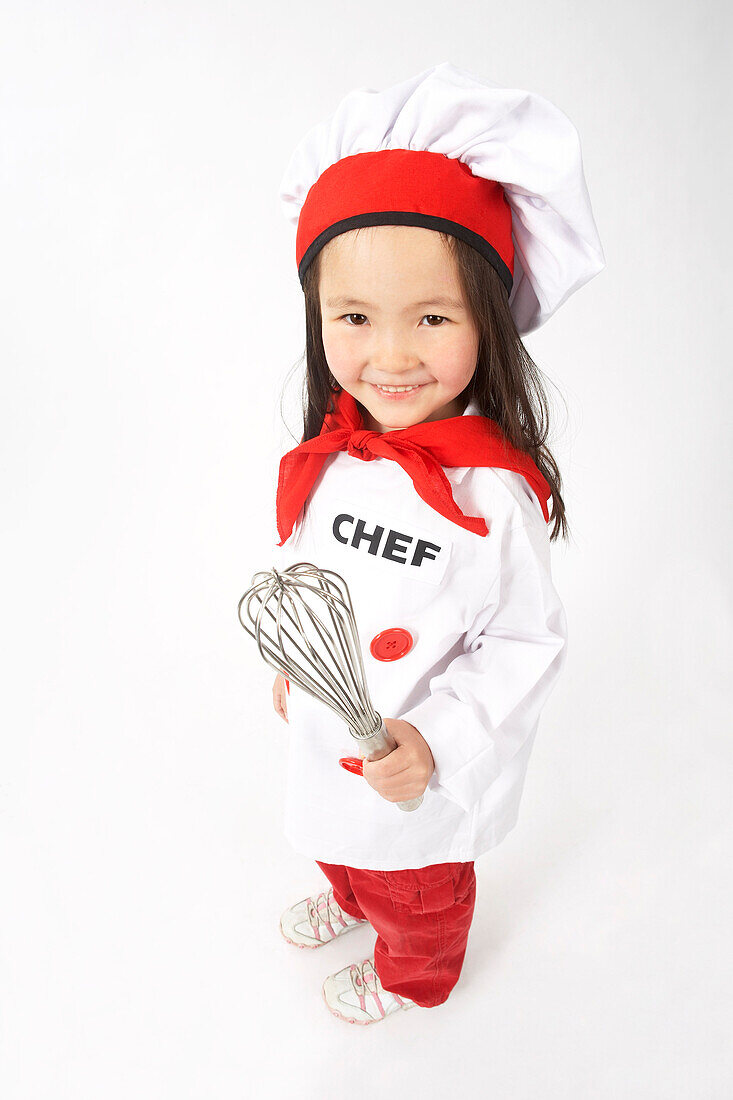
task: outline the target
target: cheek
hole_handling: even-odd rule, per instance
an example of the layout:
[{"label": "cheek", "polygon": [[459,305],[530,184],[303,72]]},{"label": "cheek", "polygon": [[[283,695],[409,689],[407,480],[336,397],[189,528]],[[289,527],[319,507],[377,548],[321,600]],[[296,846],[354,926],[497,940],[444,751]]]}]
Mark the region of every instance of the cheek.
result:
[{"label": "cheek", "polygon": [[452,388],[462,388],[467,384],[474,372],[476,364],[478,351],[478,339],[475,334],[467,333],[447,344],[435,358],[432,364],[439,381]]},{"label": "cheek", "polygon": [[327,362],[334,376],[338,377],[338,373],[348,373],[350,369],[355,369],[360,361],[355,349],[354,341],[349,339],[350,334],[330,328],[322,331],[322,339]]}]

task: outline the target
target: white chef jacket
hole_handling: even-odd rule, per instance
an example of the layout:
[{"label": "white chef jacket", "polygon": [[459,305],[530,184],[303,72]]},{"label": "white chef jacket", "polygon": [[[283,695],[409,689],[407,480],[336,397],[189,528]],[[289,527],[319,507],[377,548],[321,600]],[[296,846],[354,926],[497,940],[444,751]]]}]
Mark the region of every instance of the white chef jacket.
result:
[{"label": "white chef jacket", "polygon": [[[381,797],[363,778],[340,767],[338,757],[359,755],[359,744],[336,713],[291,682],[287,698],[289,751],[283,822],[285,835],[296,851],[320,861],[376,870],[419,868],[430,864],[473,860],[500,842],[515,824],[528,761],[542,708],[564,666],[567,633],[565,613],[551,579],[549,531],[538,501],[522,474],[492,467],[444,467],[455,501],[466,515],[484,517],[490,533],[483,537],[456,525],[421,500],[408,474],[393,460],[380,457],[367,461],[340,451],[327,456],[291,534],[282,547],[274,545],[273,565],[280,570],[303,560],[339,573],[349,587],[372,704],[381,717],[405,719],[418,729],[430,748],[436,765],[419,809],[407,812]],[[412,634],[413,647],[398,660],[382,661],[372,655],[369,644],[378,633],[396,626]],[[480,414],[472,401],[462,415]]]}]

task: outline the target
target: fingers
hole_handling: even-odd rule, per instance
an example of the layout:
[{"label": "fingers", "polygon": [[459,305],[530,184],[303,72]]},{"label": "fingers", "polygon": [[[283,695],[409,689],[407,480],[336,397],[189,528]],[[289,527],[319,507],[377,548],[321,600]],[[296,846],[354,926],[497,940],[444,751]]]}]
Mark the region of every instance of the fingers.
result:
[{"label": "fingers", "polygon": [[413,782],[399,786],[395,788],[390,787],[386,788],[382,786],[373,788],[384,800],[392,803],[408,801],[424,793],[427,784],[414,781]]},{"label": "fingers", "polygon": [[363,766],[363,775],[376,786],[378,785],[380,789],[390,789],[397,784],[403,784],[413,772],[413,767],[409,764],[395,772],[383,772],[370,769],[370,763],[379,763],[365,760]]},{"label": "fingers", "polygon": [[273,687],[273,703],[276,713],[288,723],[287,709],[284,689],[282,685],[281,678],[278,676]]},{"label": "fingers", "polygon": [[364,768],[376,779],[383,781],[390,780],[414,767],[414,763],[407,753],[400,753],[399,749],[395,749],[386,756],[373,761],[364,759]]},{"label": "fingers", "polygon": [[391,758],[394,753],[378,761],[363,760],[363,775],[369,785],[384,799],[391,802],[399,802],[406,801],[423,793],[428,781],[428,776],[423,774],[423,770],[413,763],[400,768],[393,772],[380,772],[378,766],[382,764],[392,766]]}]

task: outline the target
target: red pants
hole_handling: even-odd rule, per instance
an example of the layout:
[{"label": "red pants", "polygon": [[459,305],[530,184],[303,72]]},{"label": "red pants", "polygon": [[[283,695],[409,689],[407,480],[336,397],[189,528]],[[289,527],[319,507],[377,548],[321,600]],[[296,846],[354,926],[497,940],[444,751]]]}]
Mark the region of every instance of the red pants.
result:
[{"label": "red pants", "polygon": [[332,885],[335,899],[344,911],[356,918],[367,919],[377,933],[374,955],[375,968],[384,989],[409,998],[422,1007],[433,1007],[447,1000],[461,973],[476,896],[476,882],[473,862],[441,863],[420,868],[392,871],[367,870],[316,861]]}]

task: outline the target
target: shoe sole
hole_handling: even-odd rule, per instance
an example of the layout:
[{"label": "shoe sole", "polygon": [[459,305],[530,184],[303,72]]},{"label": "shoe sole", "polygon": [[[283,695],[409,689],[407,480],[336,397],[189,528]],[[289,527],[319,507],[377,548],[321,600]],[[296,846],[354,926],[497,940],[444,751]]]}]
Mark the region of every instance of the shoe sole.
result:
[{"label": "shoe sole", "polygon": [[290,939],[285,933],[282,928],[282,926],[279,926],[282,937],[284,938],[286,942],[299,948],[311,949],[315,949],[324,945],[326,941],[323,943],[315,943],[311,944],[303,943],[299,943]]},{"label": "shoe sole", "polygon": [[336,1017],[341,1020],[350,1024],[354,1024],[364,1026],[381,1021],[382,1017],[379,1019],[357,1020],[344,1016],[330,1005],[326,997],[325,990],[322,986],[322,996],[328,1010]]},{"label": "shoe sole", "polygon": [[[322,996],[328,1010],[336,1017],[341,1020],[350,1024],[354,1024],[364,1026],[371,1024],[380,1022],[387,1017],[382,1017],[365,1020],[357,1020],[343,1015],[331,1006],[326,996],[325,990],[322,986]],[[405,1011],[417,1006],[413,1005],[402,1005],[401,1010]],[[395,1015],[397,1010],[388,1014],[389,1015]]]}]

